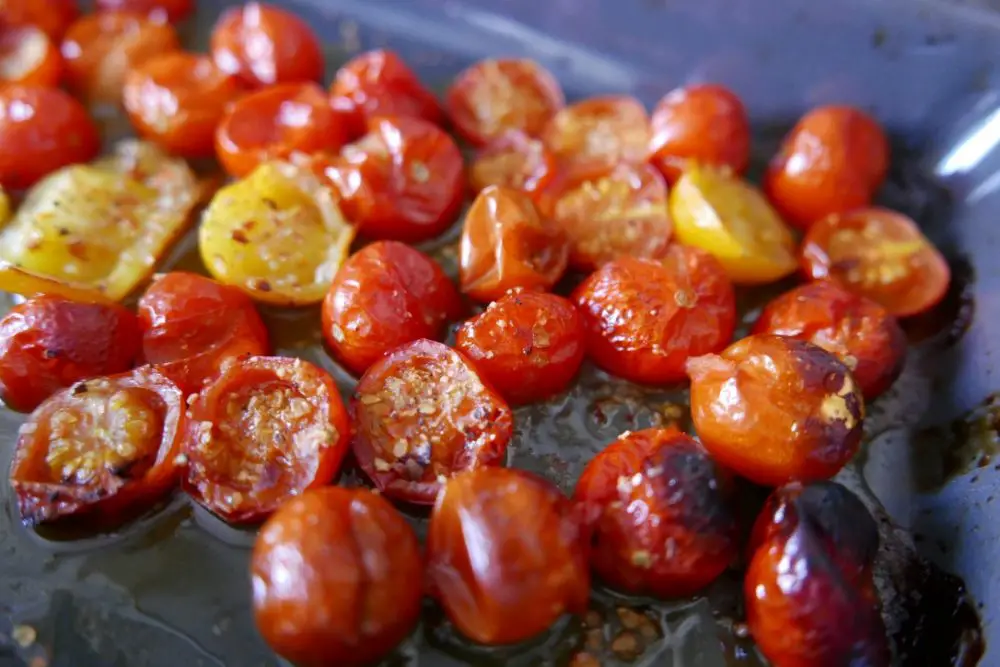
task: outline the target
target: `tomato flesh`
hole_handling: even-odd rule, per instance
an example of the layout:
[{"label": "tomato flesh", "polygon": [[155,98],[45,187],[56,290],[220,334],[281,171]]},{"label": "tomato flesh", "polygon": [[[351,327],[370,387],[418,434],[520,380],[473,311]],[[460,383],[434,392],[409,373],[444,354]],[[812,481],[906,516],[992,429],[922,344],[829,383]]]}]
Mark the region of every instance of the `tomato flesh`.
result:
[{"label": "tomato flesh", "polygon": [[539,196],[552,181],[556,173],[556,163],[554,157],[539,139],[533,138],[519,131],[512,130],[504,133],[483,147],[476,155],[469,170],[469,183],[472,192],[477,194],[490,185],[495,185],[521,191],[533,196]]},{"label": "tomato flesh", "polygon": [[547,125],[542,134],[543,141],[555,156],[561,167],[569,173],[587,173],[595,169],[609,168],[622,161],[634,163],[646,162],[651,132],[649,118],[642,104],[636,99],[625,96],[607,96],[588,99],[566,107],[555,114]]},{"label": "tomato flesh", "polygon": [[437,100],[399,56],[391,51],[379,49],[359,54],[343,65],[337,72],[330,91],[334,97],[347,100],[365,121],[378,116],[393,116],[414,117],[439,125],[443,119],[443,113]]},{"label": "tomato flesh", "polygon": [[5,26],[0,29],[0,81],[6,84],[22,84],[54,87],[59,85],[63,68],[61,55],[59,49],[42,29],[32,25],[25,26]]}]

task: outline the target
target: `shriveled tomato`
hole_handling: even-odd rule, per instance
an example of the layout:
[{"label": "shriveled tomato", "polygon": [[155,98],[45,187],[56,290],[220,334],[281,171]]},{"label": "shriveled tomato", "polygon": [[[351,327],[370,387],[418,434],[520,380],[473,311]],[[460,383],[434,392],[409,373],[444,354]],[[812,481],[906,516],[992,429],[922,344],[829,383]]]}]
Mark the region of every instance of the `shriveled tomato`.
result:
[{"label": "shriveled tomato", "polygon": [[593,361],[609,372],[634,382],[650,384],[667,384],[681,381],[685,375],[685,364],[688,358],[722,350],[732,339],[736,321],[735,297],[732,286],[719,263],[706,253],[697,249],[674,245],[669,247],[662,260],[621,258],[605,265],[582,282],[572,297],[583,318],[587,351]]},{"label": "shriveled tomato", "polygon": [[3,0],[0,4],[0,24],[21,26],[26,25],[35,25],[45,32],[54,43],[58,43],[63,37],[68,27],[79,17],[79,10],[77,0]]},{"label": "shriveled tomato", "polygon": [[876,120],[861,110],[845,106],[824,106],[812,110],[801,119],[786,137],[768,169],[764,179],[765,190],[771,201],[788,221],[804,229],[831,214],[845,212],[869,205],[885,177],[889,162],[889,146],[885,133]]},{"label": "shriveled tomato", "polygon": [[171,381],[147,366],[129,373],[79,382],[55,394],[39,406],[20,430],[10,476],[22,519],[30,523],[40,523],[68,517],[85,516],[106,527],[111,527],[150,508],[175,486],[179,473],[182,434],[186,426],[182,393]]},{"label": "shriveled tomato", "polygon": [[262,636],[275,651],[301,667],[362,667],[378,662],[409,634],[419,620],[422,593],[423,563],[418,540],[408,522],[385,500],[369,490],[330,487],[312,490],[284,504],[263,526],[255,543],[251,563],[254,616]]},{"label": "shriveled tomato", "polygon": [[33,25],[23,26],[3,26],[0,30],[0,82],[7,84],[22,84],[54,87],[58,85],[62,76],[63,64],[58,45],[54,43],[42,29]]},{"label": "shriveled tomato", "polygon": [[542,133],[543,141],[553,153],[563,168],[571,172],[587,173],[594,169],[609,168],[622,161],[637,163],[646,162],[651,134],[649,118],[643,105],[635,98],[624,96],[608,96],[588,99],[569,106],[555,114]]},{"label": "shriveled tomato", "polygon": [[173,23],[178,22],[188,17],[194,11],[194,0],[96,0],[96,8],[100,11],[113,11],[124,10],[143,14],[155,19],[168,21]]},{"label": "shriveled tomato", "polygon": [[338,472],[348,446],[349,423],[346,411],[334,382],[323,370],[301,359],[256,356],[225,363],[220,375],[190,401],[190,421],[184,444],[188,465],[183,487],[194,499],[214,513],[233,524],[255,522],[268,516],[284,502],[308,489],[329,484]]},{"label": "shriveled tomato", "polygon": [[348,100],[365,120],[380,116],[395,116],[416,117],[435,124],[441,124],[444,115],[435,96],[420,81],[416,75],[395,52],[379,49],[359,54],[343,65],[337,72],[330,91],[334,97]]},{"label": "shriveled tomato", "polygon": [[513,130],[506,132],[488,144],[477,153],[469,169],[469,179],[471,190],[476,194],[492,184],[521,191],[536,197],[552,182],[556,172],[555,158],[539,139],[533,138],[519,131]]},{"label": "shriveled tomato", "polygon": [[462,354],[438,342],[422,339],[397,348],[371,365],[357,385],[352,403],[354,422],[353,451],[360,466],[380,491],[390,498],[420,504],[432,504],[442,484],[449,478],[462,471],[501,464],[513,430],[512,410],[495,391],[484,383],[471,363]]},{"label": "shriveled tomato", "polygon": [[587,563],[587,535],[571,502],[552,483],[523,470],[492,468],[467,472],[449,480],[438,497],[431,518],[427,542],[427,574],[429,587],[457,628],[473,641],[488,645],[513,644],[530,638],[549,628],[563,613],[582,613],[587,607],[590,585]]},{"label": "shriveled tomato", "polygon": [[648,594],[662,598],[692,596],[714,581],[738,556],[738,526],[734,510],[732,479],[709,456],[696,440],[673,429],[650,429],[624,434],[590,461],[580,478],[574,496],[594,521],[591,564],[596,574],[615,588],[634,594]]},{"label": "shriveled tomato", "polygon": [[811,279],[832,279],[851,291],[877,302],[893,315],[903,317],[922,313],[937,305],[947,292],[951,276],[947,261],[921,231],[914,221],[901,213],[879,208],[870,208],[832,216],[818,222],[809,229],[802,243],[800,259],[803,271]]}]

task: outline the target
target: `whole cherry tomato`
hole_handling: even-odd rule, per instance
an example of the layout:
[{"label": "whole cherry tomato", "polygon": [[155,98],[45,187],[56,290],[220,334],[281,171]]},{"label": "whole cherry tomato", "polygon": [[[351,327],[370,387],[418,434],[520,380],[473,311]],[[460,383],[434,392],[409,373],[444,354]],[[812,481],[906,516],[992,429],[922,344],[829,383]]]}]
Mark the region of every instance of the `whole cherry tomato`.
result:
[{"label": "whole cherry tomato", "polygon": [[100,11],[115,11],[124,10],[139,13],[160,20],[164,20],[175,23],[187,18],[194,11],[194,0],[96,0],[96,8]]},{"label": "whole cherry tomato", "polygon": [[79,382],[53,395],[38,407],[21,429],[10,473],[11,485],[17,497],[21,518],[28,522],[37,523],[83,515],[106,527],[112,527],[150,508],[175,486],[179,472],[182,435],[186,426],[182,392],[170,380],[147,366],[129,373]]},{"label": "whole cherry tomato", "polygon": [[563,613],[582,613],[587,607],[590,585],[587,563],[587,534],[573,505],[553,484],[524,470],[490,468],[463,473],[448,481],[438,496],[431,518],[427,541],[427,577],[432,596],[436,597],[455,626],[473,641],[488,645],[510,644],[526,640],[548,629]]},{"label": "whole cherry tomato", "polygon": [[47,34],[54,43],[60,43],[67,29],[79,17],[79,9],[76,0],[3,0],[0,4],[0,24],[9,26],[14,25],[18,26],[33,25],[38,27]]},{"label": "whole cherry tomato", "polygon": [[715,580],[735,559],[738,553],[738,527],[733,507],[733,481],[708,455],[699,443],[687,435],[671,429],[650,429],[625,434],[601,452],[587,465],[577,485],[574,498],[583,505],[594,521],[591,560],[594,571],[605,581],[616,588],[632,594],[649,594],[662,598],[691,596]]},{"label": "whole cherry tomato", "polygon": [[637,99],[625,96],[608,96],[585,100],[564,108],[554,115],[542,133],[543,140],[564,169],[572,173],[587,173],[595,169],[609,168],[622,161],[637,163],[646,162],[651,134],[649,118],[644,107]]},{"label": "whole cherry tomato", "polygon": [[495,185],[521,191],[534,197],[540,194],[552,181],[556,173],[556,165],[555,158],[539,139],[533,138],[517,130],[510,130],[488,144],[477,153],[469,169],[469,179],[472,192],[477,193],[491,185]]},{"label": "whole cherry tomato", "polygon": [[634,382],[649,384],[668,384],[684,380],[687,358],[722,350],[732,339],[736,321],[736,309],[733,288],[721,266],[708,254],[697,249],[674,245],[669,247],[663,260],[621,258],[605,265],[583,281],[572,296],[583,318],[588,356],[597,364],[609,372]]},{"label": "whole cherry tomato", "polygon": [[417,537],[402,516],[385,500],[369,490],[329,487],[311,490],[285,503],[265,524],[256,539],[251,562],[254,618],[263,637],[276,652],[302,667],[361,667],[378,662],[408,635],[419,620],[423,587],[423,562]]},{"label": "whole cherry tomato", "polygon": [[510,402],[520,404],[543,400],[564,391],[576,376],[584,357],[583,330],[581,319],[572,303],[556,295],[515,290],[501,297],[483,312],[465,323],[457,333],[456,348],[470,358],[486,379]]},{"label": "whole cherry tomato", "polygon": [[812,279],[831,279],[849,290],[879,303],[892,315],[904,317],[925,312],[939,303],[946,294],[950,281],[950,269],[944,257],[922,233],[914,221],[902,214],[884,209],[872,208],[829,217],[812,225],[803,240],[800,257],[802,269]]},{"label": "whole cherry tomato", "polygon": [[356,56],[343,65],[337,72],[330,91],[334,97],[348,100],[365,120],[380,116],[402,116],[419,118],[434,124],[442,124],[443,114],[437,99],[420,81],[414,72],[392,51],[379,49],[365,52]]},{"label": "whole cherry tomato", "polygon": [[322,307],[323,334],[338,359],[355,373],[363,373],[369,366],[388,352],[406,343],[423,338],[438,339],[443,333],[447,322],[459,316],[462,308],[461,298],[452,282],[434,261],[419,251],[399,242],[383,241],[367,246],[348,259],[336,274]]},{"label": "whole cherry tomato", "polygon": [[371,365],[357,384],[353,401],[354,429],[353,451],[360,466],[380,491],[390,498],[420,504],[432,504],[444,481],[461,471],[502,464],[513,429],[512,411],[500,396],[481,379],[470,361],[458,352],[440,343],[422,339],[397,348]]},{"label": "whole cherry tomato", "polygon": [[0,81],[4,84],[22,84],[54,87],[59,85],[63,69],[62,58],[58,45],[53,42],[41,28],[32,25],[0,27]]},{"label": "whole cherry tomato", "polygon": [[713,354],[689,359],[687,367],[691,382],[691,408],[694,425],[702,442],[715,459],[732,470],[758,484],[776,486],[794,480],[818,480],[832,477],[853,457],[860,445],[864,412],[862,393],[847,367],[833,355],[810,343],[782,336],[763,334],[743,338],[718,355]]}]

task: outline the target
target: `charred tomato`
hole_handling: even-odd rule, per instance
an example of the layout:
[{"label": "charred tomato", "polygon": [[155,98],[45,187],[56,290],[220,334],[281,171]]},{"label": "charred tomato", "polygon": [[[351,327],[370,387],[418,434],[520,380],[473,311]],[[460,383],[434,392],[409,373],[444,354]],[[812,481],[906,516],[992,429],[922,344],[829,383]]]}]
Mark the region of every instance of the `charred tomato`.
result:
[{"label": "charred tomato", "polygon": [[338,70],[330,91],[333,98],[347,99],[364,120],[380,116],[399,116],[419,118],[434,124],[440,124],[443,119],[442,110],[437,100],[399,56],[391,51],[380,49],[365,52],[351,59]]}]

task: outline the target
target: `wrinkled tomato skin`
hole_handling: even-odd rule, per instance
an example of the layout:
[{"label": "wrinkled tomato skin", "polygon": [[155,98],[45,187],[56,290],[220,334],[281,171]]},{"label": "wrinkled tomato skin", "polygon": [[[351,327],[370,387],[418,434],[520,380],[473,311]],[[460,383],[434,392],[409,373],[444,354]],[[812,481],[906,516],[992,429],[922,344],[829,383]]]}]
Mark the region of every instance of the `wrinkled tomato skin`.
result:
[{"label": "wrinkled tomato skin", "polygon": [[731,478],[708,455],[697,441],[673,429],[648,429],[623,435],[591,460],[577,483],[574,499],[584,507],[593,524],[590,562],[595,573],[614,588],[632,594],[650,595],[661,598],[691,596],[711,584],[738,556],[738,527],[732,505],[733,487]]},{"label": "wrinkled tomato skin", "polygon": [[431,517],[427,541],[427,579],[431,593],[441,604],[450,619],[465,636],[483,645],[502,645],[520,642],[543,632],[565,613],[580,614],[587,608],[590,587],[586,530],[573,503],[548,481],[520,469],[494,468],[466,472],[449,481],[437,498]]},{"label": "wrinkled tomato skin", "polygon": [[437,125],[443,123],[443,112],[437,100],[399,56],[391,51],[379,49],[366,52],[352,58],[339,69],[330,90],[332,96],[350,101],[356,111],[365,119],[383,116],[415,117]]},{"label": "wrinkled tomato skin", "polygon": [[673,244],[662,260],[622,258],[605,265],[582,282],[572,297],[583,319],[588,356],[600,367],[613,374],[634,382],[654,385],[676,383],[684,378],[687,358],[721,350],[729,343],[735,330],[736,310],[733,287],[720,264],[706,252]]},{"label": "wrinkled tomato skin", "polygon": [[[0,63],[7,74],[0,82],[8,85],[12,84],[44,86],[54,87],[59,85],[63,71],[62,58],[58,47],[38,26],[11,26],[0,24]],[[16,76],[12,72],[20,72]]]},{"label": "wrinkled tomato skin", "polygon": [[417,537],[407,522],[387,501],[367,489],[326,488],[311,490],[283,505],[263,526],[256,541],[251,560],[254,616],[261,634],[274,651],[302,667],[364,667],[378,662],[404,639],[419,622],[424,564]]},{"label": "wrinkled tomato skin", "polygon": [[810,343],[782,336],[761,334],[747,337],[733,344],[720,354],[693,358],[686,365],[691,381],[691,410],[696,431],[709,453],[724,466],[758,484],[775,487],[794,480],[809,481],[831,478],[852,458],[860,446],[864,413],[863,397],[848,368],[833,355]]},{"label": "wrinkled tomato skin", "polygon": [[351,406],[354,423],[353,451],[358,464],[379,490],[389,499],[424,505],[432,504],[445,480],[463,471],[502,464],[513,429],[513,412],[501,396],[481,379],[472,363],[460,353],[439,342],[421,339],[395,349],[371,365],[357,384]]},{"label": "wrinkled tomato skin", "polygon": [[0,24],[17,26],[34,25],[42,29],[54,43],[59,43],[68,28],[79,17],[79,9],[76,0],[5,0],[0,7]]},{"label": "wrinkled tomato skin", "polygon": [[529,136],[519,131],[513,130],[504,133],[478,151],[469,169],[469,189],[474,196],[490,185],[494,185],[521,191],[536,199],[551,184],[556,174],[557,166],[554,157],[540,140]]},{"label": "wrinkled tomato skin", "polygon": [[146,15],[155,19],[164,19],[172,23],[176,23],[188,17],[194,11],[194,0],[96,0],[95,4],[98,11],[130,11]]},{"label": "wrinkled tomato skin", "polygon": [[906,335],[895,319],[883,308],[873,301],[850,292],[829,281],[819,281],[798,287],[778,297],[767,305],[754,326],[753,333],[768,333],[791,337],[812,343],[835,355],[850,369],[866,400],[871,400],[886,391],[900,374],[906,357],[907,343]]},{"label": "wrinkled tomato skin", "polygon": [[322,321],[323,333],[336,358],[356,374],[361,374],[373,363],[390,351],[404,344],[421,338],[436,339],[443,335],[446,323],[458,317],[463,307],[459,293],[449,278],[434,261],[416,249],[395,241],[381,241],[367,246],[348,259],[337,273],[322,306]]},{"label": "wrinkled tomato skin", "polygon": [[138,322],[131,312],[115,304],[82,303],[55,296],[39,296],[16,306],[0,321],[0,396],[8,407],[23,412],[31,411],[52,394],[79,381],[99,376],[116,374],[128,370],[138,353],[140,337]]},{"label": "wrinkled tomato skin", "polygon": [[542,138],[547,148],[552,152],[563,171],[574,176],[612,167],[619,162],[642,163],[647,160],[651,131],[649,118],[644,107],[637,99],[626,96],[607,96],[584,100],[566,107],[554,115],[542,133]]},{"label": "wrinkled tomato skin", "polygon": [[566,390],[576,376],[584,357],[583,330],[580,316],[571,302],[557,295],[519,291],[512,291],[491,304],[485,311],[468,321],[458,330],[455,346],[471,360],[487,380],[512,404],[525,404],[547,399]]}]

